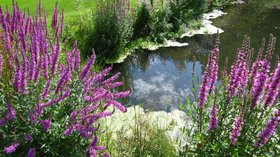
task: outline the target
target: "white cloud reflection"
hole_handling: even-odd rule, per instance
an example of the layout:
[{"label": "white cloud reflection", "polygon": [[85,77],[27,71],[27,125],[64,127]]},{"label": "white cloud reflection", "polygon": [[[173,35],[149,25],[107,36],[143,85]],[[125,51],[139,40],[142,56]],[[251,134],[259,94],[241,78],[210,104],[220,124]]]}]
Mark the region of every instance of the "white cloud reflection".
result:
[{"label": "white cloud reflection", "polygon": [[168,110],[172,110],[173,108],[177,108],[177,106],[185,100],[186,96],[190,93],[190,89],[189,89],[183,85],[180,89],[175,87],[176,81],[180,78],[169,73],[165,73],[157,72],[154,75],[149,78],[149,80],[143,78],[139,78],[135,80],[134,81],[134,90],[133,94],[134,100],[135,98],[137,102],[141,102],[145,104],[145,108],[159,109]]}]

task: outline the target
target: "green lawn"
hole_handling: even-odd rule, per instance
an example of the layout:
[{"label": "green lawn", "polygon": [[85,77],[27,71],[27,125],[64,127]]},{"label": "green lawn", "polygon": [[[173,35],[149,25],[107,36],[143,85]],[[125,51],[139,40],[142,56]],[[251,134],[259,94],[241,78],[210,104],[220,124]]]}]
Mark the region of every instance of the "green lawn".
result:
[{"label": "green lawn", "polygon": [[[58,0],[59,8],[60,12],[63,8],[65,15],[65,21],[66,21],[70,20],[73,15],[77,15],[79,13],[84,13],[89,11],[93,9],[95,5],[96,1],[97,0]],[[31,16],[32,14],[33,16],[36,12],[36,8],[38,4],[39,1],[37,0],[17,0],[18,3],[21,10],[29,8]],[[42,0],[42,8],[46,10],[46,11],[49,15],[53,13],[54,8],[56,0]],[[12,7],[12,0],[0,0],[0,4],[2,8],[6,8],[7,5],[10,10]],[[136,6],[137,4],[137,0],[131,0],[131,5]]]},{"label": "green lawn", "polygon": [[[58,0],[59,8],[60,12],[63,8],[65,15],[65,19],[66,21],[70,19],[72,15],[75,15],[79,13],[80,12],[84,12],[89,11],[93,8],[95,4],[95,0]],[[36,11],[36,8],[38,4],[38,0],[19,0],[17,1],[21,10],[23,10],[29,8],[31,16],[32,15],[34,15]],[[54,8],[56,0],[42,0],[42,6],[46,11],[49,15],[53,13]],[[7,5],[10,10],[12,7],[12,0],[0,0],[0,6],[1,4],[2,8],[6,8]]]}]

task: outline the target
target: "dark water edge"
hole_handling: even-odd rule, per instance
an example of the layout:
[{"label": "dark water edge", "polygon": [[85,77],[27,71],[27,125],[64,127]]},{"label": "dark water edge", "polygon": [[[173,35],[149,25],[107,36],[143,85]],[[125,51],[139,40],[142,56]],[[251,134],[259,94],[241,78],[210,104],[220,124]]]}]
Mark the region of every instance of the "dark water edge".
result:
[{"label": "dark water edge", "polygon": [[[132,90],[132,96],[123,102],[129,106],[142,104],[145,109],[150,110],[161,110],[168,111],[179,108],[179,103],[184,103],[187,96],[193,97],[193,94],[197,95],[199,81],[201,78],[207,62],[209,51],[214,47],[215,41],[215,35],[197,35],[190,38],[184,38],[183,41],[189,43],[190,46],[178,48],[161,48],[155,51],[143,50],[138,50],[126,59],[124,63],[114,65],[114,70],[122,72],[126,83],[125,88]],[[268,40],[270,32],[280,40],[280,8],[266,7],[268,2],[264,0],[257,0],[255,1],[249,1],[245,4],[239,5],[234,5],[224,10],[227,14],[214,20],[214,25],[226,31],[221,34],[221,51],[219,63],[220,72],[224,67],[224,63],[227,57],[230,66],[233,63],[237,49],[241,47],[242,40],[245,34],[251,37],[251,47],[255,48],[255,54],[260,46],[263,36]],[[277,44],[274,56],[280,55],[280,44]],[[194,66],[194,78],[195,91],[192,92],[193,83],[192,78],[193,64]],[[273,57],[272,62],[273,66],[277,57]]]}]

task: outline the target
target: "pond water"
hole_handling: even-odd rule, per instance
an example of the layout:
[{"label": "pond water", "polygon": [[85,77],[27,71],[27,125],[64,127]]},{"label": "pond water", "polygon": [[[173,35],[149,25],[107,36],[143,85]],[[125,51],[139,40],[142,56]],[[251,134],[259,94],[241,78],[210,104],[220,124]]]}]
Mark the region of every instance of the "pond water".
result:
[{"label": "pond water", "polygon": [[[198,88],[197,85],[202,76],[206,64],[209,52],[213,47],[215,43],[215,35],[197,35],[190,38],[184,38],[183,41],[189,43],[189,46],[178,48],[161,48],[155,51],[142,50],[138,50],[131,56],[126,59],[124,63],[114,65],[115,70],[122,72],[127,88],[130,88],[133,93],[131,97],[127,99],[125,103],[129,106],[142,104],[145,109],[150,110],[160,110],[169,111],[173,109],[178,108],[180,103],[184,103],[187,96],[192,96],[197,95]],[[280,39],[280,9],[275,8],[270,6],[266,0],[258,0],[245,4],[232,6],[223,10],[228,14],[214,20],[214,25],[226,31],[221,34],[221,51],[219,63],[220,70],[222,69],[227,56],[230,66],[234,59],[236,51],[241,45],[244,35],[250,36],[251,40],[251,46],[257,51],[260,46],[263,36],[268,40],[269,34],[272,33],[278,39]],[[280,55],[280,44],[277,44],[275,55]],[[194,71],[194,79],[192,79],[192,72]],[[274,56],[273,63],[276,60]],[[192,91],[193,86],[195,90]]]}]

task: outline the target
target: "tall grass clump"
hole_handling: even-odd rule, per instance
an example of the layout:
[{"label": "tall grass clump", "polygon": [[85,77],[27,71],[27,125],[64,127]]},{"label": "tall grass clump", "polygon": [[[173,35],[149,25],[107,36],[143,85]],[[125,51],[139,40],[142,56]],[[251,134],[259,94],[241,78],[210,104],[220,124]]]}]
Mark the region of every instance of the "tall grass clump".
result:
[{"label": "tall grass clump", "polygon": [[[119,157],[127,156],[136,157],[150,156],[153,157],[161,156],[162,157],[171,157],[176,156],[176,147],[172,144],[174,144],[170,137],[169,132],[169,127],[162,127],[167,124],[158,124],[157,121],[151,121],[153,113],[144,113],[143,108],[138,106],[128,108],[128,112],[126,113],[126,117],[121,116],[118,112],[104,121],[107,121],[101,124],[106,124],[105,128],[107,127],[105,135],[101,141],[105,141],[109,147],[108,150],[112,156]],[[120,121],[116,126],[116,121]]]},{"label": "tall grass clump", "polygon": [[153,3],[142,2],[139,7],[140,8],[137,8],[134,22],[133,27],[133,39],[146,38],[144,39],[150,40],[154,42],[161,43],[163,43],[165,38],[167,38],[170,33],[170,26],[171,26],[168,22],[171,14],[168,3],[167,2],[161,3],[157,3],[156,5],[152,5]]},{"label": "tall grass clump", "polygon": [[97,57],[100,61],[117,59],[124,50],[128,43],[132,37],[132,17],[134,14],[134,9],[130,5],[130,0],[98,0],[96,3],[97,6],[94,11],[93,16],[92,22],[93,28],[88,37],[86,43],[86,49],[88,54],[92,54],[90,50],[92,46],[95,47]]},{"label": "tall grass clump", "polygon": [[116,100],[120,98],[126,97],[130,94],[129,91],[123,92],[117,92],[115,88],[123,85],[123,82],[116,82],[116,78],[120,77],[120,72],[110,77],[109,72],[113,68],[109,67],[97,73],[93,71],[93,67],[96,57],[94,51],[85,66],[81,67],[80,52],[77,48],[77,42],[74,42],[73,47],[68,51],[61,41],[64,25],[64,14],[59,15],[57,2],[52,19],[52,21],[50,25],[51,29],[48,28],[47,15],[42,9],[41,4],[39,0],[36,17],[32,18],[27,12],[21,12],[17,4],[14,2],[12,13],[8,10],[4,11],[0,6],[0,24],[1,40],[0,44],[1,48],[0,55],[0,95],[1,99],[0,112],[0,156],[27,156],[31,157],[38,156],[82,156],[87,154],[91,156],[110,156],[106,152],[106,146],[100,146],[98,141],[102,134],[99,130],[99,120],[105,117],[112,115],[116,109],[126,113],[126,108]]},{"label": "tall grass clump", "polygon": [[207,4],[206,0],[175,0],[169,2],[171,13],[171,14],[170,18],[168,22],[172,24],[172,31],[176,33],[182,29],[182,27],[186,25],[192,20],[199,20],[202,14],[206,12],[207,10]]},{"label": "tall grass clump", "polygon": [[194,112],[187,112],[193,120],[193,128],[190,130],[186,130],[186,134],[190,137],[191,141],[185,146],[186,150],[180,153],[186,155],[197,154],[203,156],[279,156],[279,128],[280,112],[279,107],[280,103],[279,99],[280,79],[280,61],[278,60],[275,65],[271,65],[270,61],[273,56],[276,41],[275,37],[271,34],[266,51],[264,41],[258,52],[257,58],[253,60],[253,48],[250,47],[250,41],[249,37],[245,37],[241,48],[237,50],[236,58],[231,68],[229,73],[225,70],[222,71],[223,76],[221,82],[217,83],[218,77],[218,61],[220,50],[218,45],[211,51],[200,88],[199,92],[198,103],[190,103],[190,109]]}]

